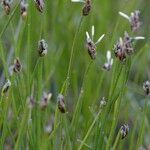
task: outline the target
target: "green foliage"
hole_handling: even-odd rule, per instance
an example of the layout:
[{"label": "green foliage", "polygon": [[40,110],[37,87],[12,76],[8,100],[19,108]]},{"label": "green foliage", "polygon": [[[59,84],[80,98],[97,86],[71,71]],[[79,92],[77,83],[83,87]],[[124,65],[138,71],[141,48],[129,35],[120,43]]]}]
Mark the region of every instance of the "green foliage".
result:
[{"label": "green foliage", "polygon": [[[8,92],[0,97],[0,143],[1,149],[19,149],[44,150],[48,149],[53,150],[72,150],[91,149],[95,150],[110,149],[131,149],[148,148],[150,139],[150,124],[149,97],[146,96],[142,88],[143,84],[146,80],[150,80],[150,37],[149,17],[150,1],[148,0],[92,0],[92,9],[89,15],[85,17],[82,16],[82,3],[74,3],[69,0],[45,0],[45,7],[42,14],[36,8],[33,0],[28,1],[28,13],[27,17],[24,21],[20,14],[20,1],[14,1],[9,15],[5,15],[2,8],[0,8],[0,76],[1,92],[7,78],[12,82]],[[128,56],[125,62],[121,62],[115,57],[113,47],[117,40],[124,35],[125,30],[132,36],[143,36],[147,39],[133,43],[136,50],[132,55]],[[86,31],[90,31],[93,24],[95,27],[95,37],[94,41],[99,38],[99,35],[106,34],[101,43],[97,47],[97,55],[95,60],[91,60],[85,47],[86,35]],[[129,22],[118,15],[119,10],[128,14],[137,9],[141,11],[142,26],[138,32],[133,33],[130,28]],[[48,51],[47,55],[43,57],[39,57],[38,52],[38,40],[45,39],[48,44]],[[23,69],[18,73],[14,73],[10,76],[9,68],[17,56],[21,62]],[[110,71],[102,69],[105,62],[107,50],[111,50],[114,61],[113,65]],[[52,93],[52,97],[46,109],[42,110],[39,105],[41,103],[43,92]],[[61,113],[57,105],[57,97],[61,93],[64,97],[66,113]],[[123,139],[121,139],[120,132],[120,127],[124,124],[128,124],[130,129],[128,135]],[[35,100],[35,105],[29,107],[29,100],[33,96]],[[101,107],[100,102],[104,96],[106,100],[106,106]]]}]

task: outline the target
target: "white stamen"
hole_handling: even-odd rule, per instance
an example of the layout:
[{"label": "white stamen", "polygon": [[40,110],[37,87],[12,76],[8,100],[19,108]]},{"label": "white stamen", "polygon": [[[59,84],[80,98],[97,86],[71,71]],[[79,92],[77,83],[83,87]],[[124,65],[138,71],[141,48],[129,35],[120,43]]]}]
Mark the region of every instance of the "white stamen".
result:
[{"label": "white stamen", "polygon": [[113,65],[113,60],[112,58],[110,62],[111,66]]},{"label": "white stamen", "polygon": [[146,37],[139,36],[137,37],[133,37],[134,40],[144,40],[145,38]]},{"label": "white stamen", "polygon": [[85,1],[83,0],[71,0],[71,2],[78,2],[85,3]]},{"label": "white stamen", "polygon": [[131,13],[131,17],[134,17],[134,13],[132,11]]},{"label": "white stamen", "polygon": [[119,12],[119,16],[120,15],[130,21],[130,17],[124,13],[123,12]]},{"label": "white stamen", "polygon": [[121,37],[120,37],[119,41],[120,39],[120,45],[123,45],[123,41]]},{"label": "white stamen", "polygon": [[87,39],[90,39],[89,33],[87,31],[86,34]]},{"label": "white stamen", "polygon": [[107,53],[106,58],[107,56],[107,61],[109,62],[111,58],[111,53],[108,49]]},{"label": "white stamen", "polygon": [[93,24],[92,28],[91,32],[92,31],[91,35],[92,33],[92,41],[95,33],[95,29]]},{"label": "white stamen", "polygon": [[100,41],[104,38],[105,34],[103,34],[97,41],[95,44],[95,45],[99,43],[100,42],[102,42]]},{"label": "white stamen", "polygon": [[87,42],[90,42],[91,40],[91,39],[88,32],[86,32]]},{"label": "white stamen", "polygon": [[52,93],[48,93],[47,98],[48,100],[51,99],[52,95]]}]

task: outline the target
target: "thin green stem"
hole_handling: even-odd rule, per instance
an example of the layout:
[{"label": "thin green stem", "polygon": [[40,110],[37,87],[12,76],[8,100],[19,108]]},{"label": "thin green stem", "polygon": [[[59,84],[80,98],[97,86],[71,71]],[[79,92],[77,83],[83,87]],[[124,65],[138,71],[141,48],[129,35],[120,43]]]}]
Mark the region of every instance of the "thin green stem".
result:
[{"label": "thin green stem", "polygon": [[74,112],[71,124],[71,129],[75,130],[73,131],[75,132],[78,120],[77,122],[77,120],[79,117],[80,112],[82,107],[82,101],[83,103],[82,98],[84,91],[84,86],[86,82],[85,82],[87,78],[86,78],[90,69],[91,66],[93,62],[93,60],[91,60],[91,61],[87,67],[86,71],[85,72],[83,77],[82,84],[79,96],[77,102]]},{"label": "thin green stem", "polygon": [[15,14],[15,12],[16,12],[18,7],[19,7],[21,0],[20,0],[14,9],[9,18],[3,29],[0,34],[0,40],[6,30],[10,22]]},{"label": "thin green stem", "polygon": [[120,133],[120,129],[117,135],[116,139],[113,146],[112,150],[116,150],[117,148],[117,146],[119,142],[121,137]]},{"label": "thin green stem", "polygon": [[142,110],[144,110],[142,119],[141,123],[141,127],[139,132],[138,141],[137,139],[136,149],[137,149],[141,146],[143,138],[144,133],[145,125],[146,116],[148,108],[148,99],[144,99],[147,100],[145,102],[144,109]]},{"label": "thin green stem", "polygon": [[111,143],[113,139],[113,136],[115,131],[115,127],[117,123],[117,119],[119,111],[120,104],[121,100],[121,97],[118,97],[120,98],[116,101],[115,105],[114,110],[113,120],[110,132],[110,137],[109,135],[108,141],[106,146],[106,150],[109,150],[110,148]]},{"label": "thin green stem", "polygon": [[92,130],[100,115],[102,110],[100,109],[94,120],[88,130],[83,140],[82,141],[82,142],[79,147],[78,150],[81,150],[84,145],[84,144],[89,136]]},{"label": "thin green stem", "polygon": [[71,49],[70,57],[68,69],[67,74],[67,76],[64,82],[60,93],[64,93],[65,92],[66,93],[69,83],[70,79],[71,69],[73,59],[75,47],[75,43],[77,39],[79,31],[80,31],[80,28],[82,24],[83,16],[82,16],[80,20],[79,24],[74,37],[73,42]]}]

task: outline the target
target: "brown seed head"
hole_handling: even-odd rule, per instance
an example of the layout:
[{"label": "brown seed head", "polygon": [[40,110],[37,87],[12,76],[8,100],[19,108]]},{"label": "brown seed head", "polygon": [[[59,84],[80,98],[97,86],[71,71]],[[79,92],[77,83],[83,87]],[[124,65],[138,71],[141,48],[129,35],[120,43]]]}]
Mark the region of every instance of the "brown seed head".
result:
[{"label": "brown seed head", "polygon": [[134,51],[132,44],[132,40],[130,36],[129,36],[127,32],[126,33],[125,31],[123,40],[126,53],[129,55],[135,52]]},{"label": "brown seed head", "polygon": [[52,94],[50,93],[47,94],[45,91],[43,94],[43,96],[40,103],[40,108],[43,110],[47,107],[52,96]]},{"label": "brown seed head", "polygon": [[3,86],[2,90],[1,94],[2,92],[2,96],[6,94],[7,94],[8,91],[11,85],[11,83],[9,79],[8,79]]},{"label": "brown seed head", "polygon": [[43,39],[39,41],[38,44],[38,48],[39,56],[43,57],[44,56],[48,53],[47,52],[48,45],[44,39]]},{"label": "brown seed head", "polygon": [[44,9],[44,0],[34,0],[35,2],[36,8],[37,6],[38,11],[42,13]]},{"label": "brown seed head", "polygon": [[2,3],[6,16],[7,15],[11,14],[10,13],[12,0],[3,0]]},{"label": "brown seed head", "polygon": [[119,58],[120,61],[125,61],[126,57],[126,53],[124,45],[122,38],[121,37],[115,46],[114,47],[115,51],[115,55],[118,59]]},{"label": "brown seed head", "polygon": [[91,10],[91,0],[86,0],[83,8],[82,11],[83,16],[85,16],[89,15],[89,14]]},{"label": "brown seed head", "polygon": [[91,40],[92,41],[87,41],[86,44],[86,46],[88,50],[89,56],[90,54],[91,59],[95,59],[96,57],[96,53],[97,55],[96,51],[96,47],[95,43]]},{"label": "brown seed head", "polygon": [[64,97],[62,94],[59,94],[57,98],[58,110],[59,108],[60,112],[65,113],[66,112],[65,108]]},{"label": "brown seed head", "polygon": [[120,130],[121,138],[124,139],[127,135],[129,131],[129,127],[128,124],[125,124],[121,126]]},{"label": "brown seed head", "polygon": [[149,96],[150,94],[150,81],[145,81],[143,84],[143,89],[145,92],[145,94]]},{"label": "brown seed head", "polygon": [[14,61],[13,70],[15,73],[19,73],[22,69],[22,66],[20,61],[19,58],[16,58]]},{"label": "brown seed head", "polygon": [[28,4],[23,1],[21,1],[20,6],[21,15],[23,19],[26,19],[27,15],[27,12]]},{"label": "brown seed head", "polygon": [[140,29],[141,24],[139,14],[140,16],[140,12],[141,11],[137,10],[136,11],[131,13],[130,19],[131,27],[132,31],[134,32],[138,31],[139,27]]}]

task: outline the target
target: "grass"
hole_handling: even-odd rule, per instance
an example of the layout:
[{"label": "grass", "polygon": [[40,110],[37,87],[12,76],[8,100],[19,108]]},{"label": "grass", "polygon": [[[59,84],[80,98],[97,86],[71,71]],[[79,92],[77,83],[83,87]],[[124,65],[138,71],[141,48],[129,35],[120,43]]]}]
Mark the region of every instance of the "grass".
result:
[{"label": "grass", "polygon": [[[0,85],[1,91],[7,78],[11,81],[11,86],[7,94],[0,96],[0,149],[27,149],[77,150],[86,150],[91,149],[96,150],[137,149],[141,148],[149,149],[150,133],[149,129],[150,125],[149,97],[145,95],[142,87],[144,82],[150,79],[149,66],[150,68],[150,37],[149,39],[150,30],[149,25],[150,21],[148,14],[150,7],[150,1],[132,0],[128,1],[120,0],[113,1],[109,0],[92,0],[92,10],[88,16],[82,18],[82,4],[77,3],[73,3],[69,0],[68,1],[50,0],[45,2],[45,8],[43,14],[37,10],[33,1],[28,1],[28,15],[25,21],[20,17],[20,1],[13,1],[11,12],[8,16],[4,14],[2,7],[0,7],[0,20]],[[146,39],[134,43],[135,52],[122,63],[114,56],[113,46],[119,38],[123,36],[125,30],[132,36],[144,36]],[[91,60],[85,47],[86,31],[90,31],[93,24],[95,28],[94,42],[100,35],[105,34],[105,37],[97,47],[97,55],[95,60]],[[128,14],[133,11],[138,9],[141,11],[141,15],[142,25],[140,30],[135,33],[131,32],[129,22],[118,15],[119,10]],[[9,69],[16,57],[19,57],[22,65],[22,69],[20,73],[14,73],[11,77],[9,74]],[[39,57],[38,52],[38,40],[45,39],[48,44],[48,51],[47,55],[43,57]],[[113,65],[110,71],[102,69],[103,65],[106,61],[106,54],[107,50],[111,50],[114,61]],[[41,110],[38,104],[41,103],[43,92],[52,93],[52,97],[45,110]],[[61,113],[57,106],[57,96],[61,93],[64,97],[66,113]],[[121,140],[120,128],[124,123],[129,125],[129,132],[125,138]],[[33,107],[29,107],[29,100],[32,95],[36,103]],[[100,104],[103,96],[106,100],[106,106],[101,107]]]}]

